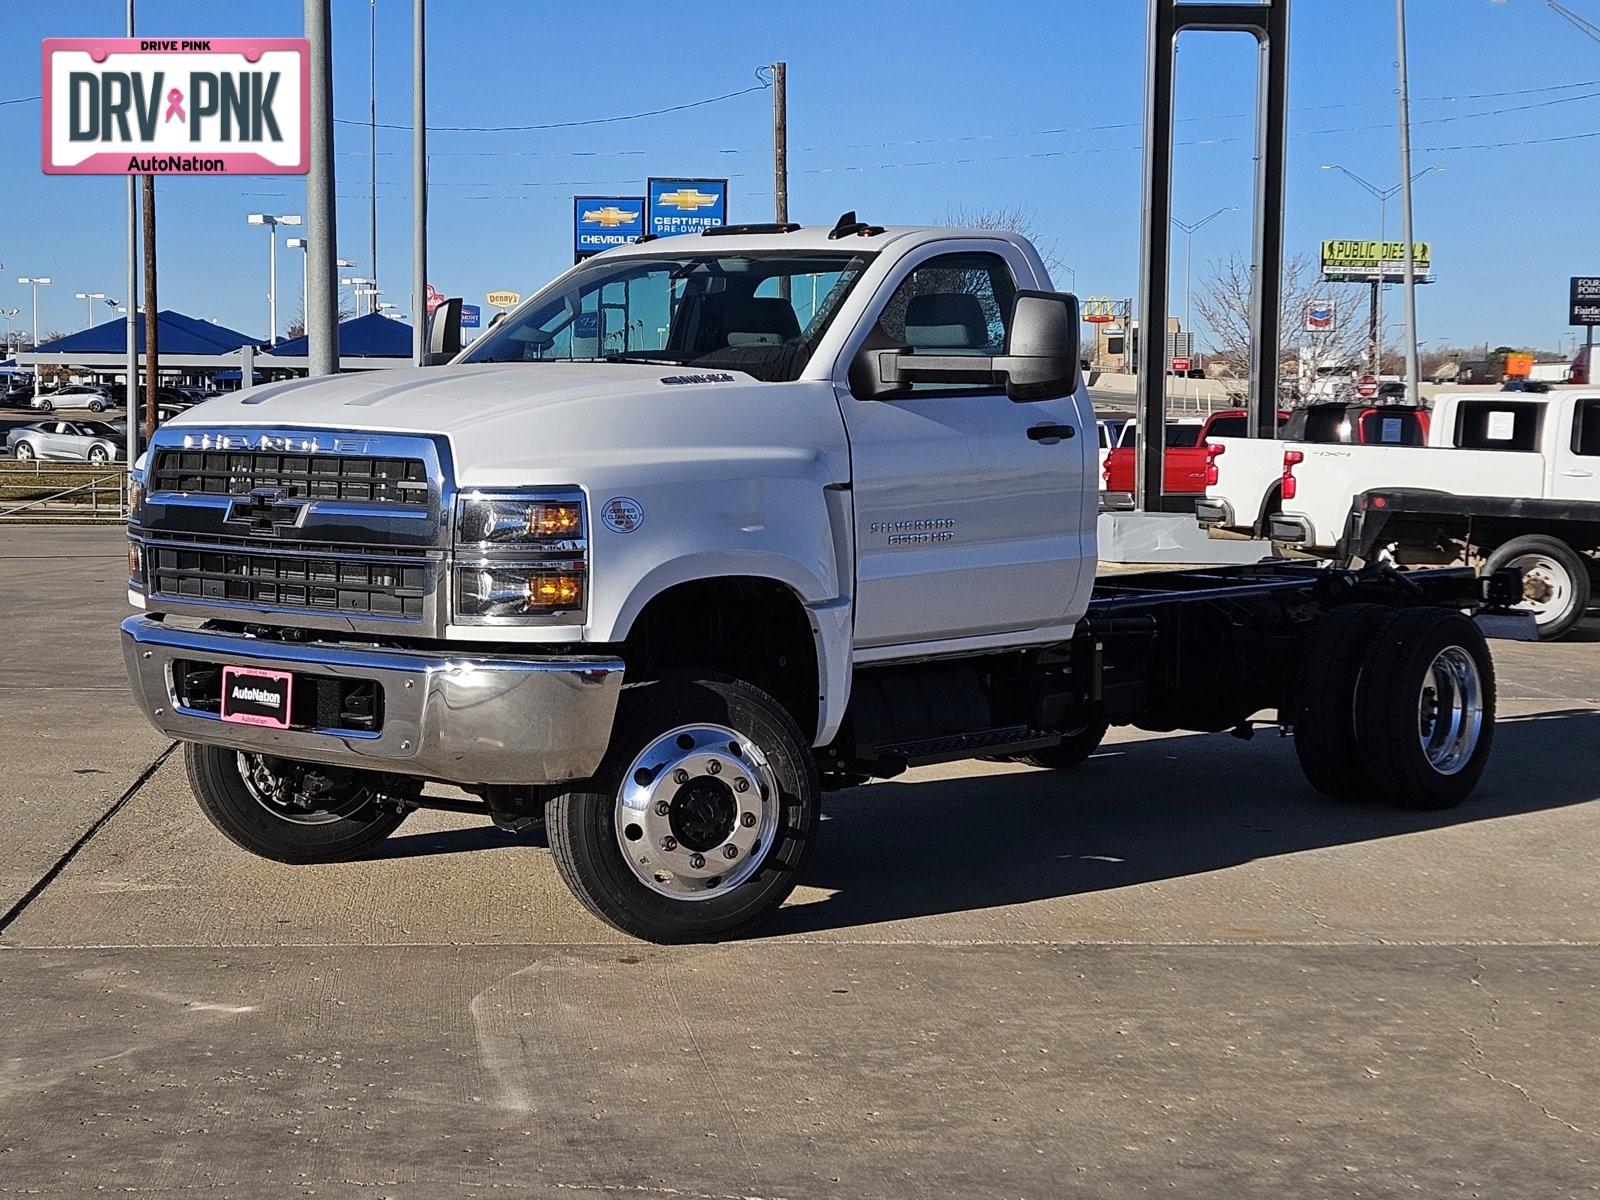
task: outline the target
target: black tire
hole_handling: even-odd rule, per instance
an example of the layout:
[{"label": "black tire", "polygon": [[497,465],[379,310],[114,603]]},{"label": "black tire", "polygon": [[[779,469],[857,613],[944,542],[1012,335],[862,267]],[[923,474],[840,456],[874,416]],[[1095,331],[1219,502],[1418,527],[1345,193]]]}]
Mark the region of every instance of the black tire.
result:
[{"label": "black tire", "polygon": [[34,450],[30,444],[24,441],[19,441],[15,446],[13,450],[13,456],[18,461],[30,461],[34,460],[35,456]]},{"label": "black tire", "polygon": [[[763,691],[735,679],[706,674],[677,673],[624,688],[609,749],[597,773],[579,789],[557,794],[547,805],[545,827],[559,875],[577,898],[596,916],[626,934],[652,942],[677,943],[716,940],[740,933],[777,909],[799,881],[813,849],[820,816],[820,788],[809,743],[785,709]],[[754,875],[711,897],[685,899],[664,895],[643,883],[624,856],[616,825],[616,810],[626,774],[637,756],[665,732],[696,723],[711,723],[737,731],[762,751],[777,783],[776,828]]]},{"label": "black tire", "polygon": [[103,412],[105,408],[105,404],[97,398],[89,402],[88,407],[91,412],[98,413]]},{"label": "black tire", "polygon": [[[1562,637],[1584,618],[1591,599],[1591,578],[1586,559],[1565,542],[1549,536],[1530,535],[1513,539],[1494,549],[1484,563],[1483,573],[1487,575],[1520,559],[1539,557],[1554,565],[1566,574],[1567,603],[1546,615],[1536,610],[1535,617],[1539,640],[1554,640]],[[1525,580],[1525,587],[1532,589],[1542,583],[1538,572]],[[1542,580],[1544,587],[1549,588],[1553,581]],[[1561,581],[1554,581],[1554,586],[1561,587]],[[1530,600],[1537,598],[1526,592]]]},{"label": "black tire", "polygon": [[1040,768],[1057,770],[1075,767],[1087,760],[1100,745],[1110,725],[1105,719],[1092,719],[1080,727],[1069,731],[1060,743],[1054,746],[1010,756],[1009,760]]},{"label": "black tire", "polygon": [[1392,610],[1373,604],[1350,604],[1333,610],[1309,635],[1299,662],[1294,688],[1292,719],[1296,754],[1305,776],[1315,789],[1335,800],[1349,800],[1362,794],[1367,786],[1367,772],[1356,747],[1355,702],[1358,682],[1370,642]]},{"label": "black tire", "polygon": [[[261,857],[289,864],[329,863],[349,859],[390,834],[403,822],[406,812],[378,804],[369,784],[353,781],[346,813],[313,823],[285,815],[250,792],[242,773],[238,751],[188,742],[185,747],[185,761],[190,784],[201,809],[214,826],[237,845]],[[363,803],[359,791],[367,793]]]},{"label": "black tire", "polygon": [[[1493,662],[1483,635],[1474,622],[1458,612],[1438,607],[1401,610],[1388,617],[1372,639],[1356,693],[1356,739],[1368,779],[1369,794],[1380,802],[1413,809],[1438,810],[1456,806],[1470,794],[1483,773],[1493,740],[1496,698]],[[1478,716],[1468,735],[1458,740],[1439,735],[1444,747],[1454,758],[1446,762],[1434,760],[1423,743],[1430,730],[1420,706],[1430,693],[1438,700],[1443,692],[1431,670],[1441,660],[1467,667],[1476,692]]]},{"label": "black tire", "polygon": [[91,448],[89,453],[88,460],[91,464],[100,465],[104,465],[110,461],[110,454],[102,447],[96,446]]},{"label": "black tire", "polygon": [[54,405],[52,401],[48,400],[43,400],[39,406],[39,411],[50,413],[54,411]]}]

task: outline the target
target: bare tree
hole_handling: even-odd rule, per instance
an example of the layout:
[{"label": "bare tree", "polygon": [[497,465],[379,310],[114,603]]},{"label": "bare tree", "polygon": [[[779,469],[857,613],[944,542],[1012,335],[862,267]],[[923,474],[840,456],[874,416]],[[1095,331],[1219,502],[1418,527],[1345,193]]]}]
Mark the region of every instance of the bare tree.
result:
[{"label": "bare tree", "polygon": [[[1309,359],[1309,366],[1346,365],[1356,369],[1366,351],[1367,327],[1361,307],[1330,297],[1329,287],[1321,281],[1319,264],[1308,255],[1299,255],[1284,261],[1280,311],[1279,358]],[[1248,370],[1251,335],[1250,317],[1254,267],[1237,253],[1211,264],[1211,275],[1195,293],[1193,302],[1200,325],[1210,330],[1214,354],[1239,375]],[[1326,306],[1335,308],[1331,330],[1305,331],[1307,309]]]},{"label": "bare tree", "polygon": [[947,210],[945,223],[954,227],[1013,232],[1024,237],[1033,244],[1052,278],[1066,265],[1058,255],[1056,238],[1043,232],[1031,209],[1021,203],[990,208],[976,207],[960,207]]}]

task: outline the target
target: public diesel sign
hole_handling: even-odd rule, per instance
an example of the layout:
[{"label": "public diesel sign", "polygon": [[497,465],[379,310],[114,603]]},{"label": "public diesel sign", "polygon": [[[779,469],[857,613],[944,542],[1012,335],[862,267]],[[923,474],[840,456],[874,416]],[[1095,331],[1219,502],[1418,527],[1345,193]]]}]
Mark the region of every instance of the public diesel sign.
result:
[{"label": "public diesel sign", "polygon": [[308,169],[309,100],[308,45],[306,39],[86,39],[45,39],[42,57],[43,171],[61,174],[305,174]]}]

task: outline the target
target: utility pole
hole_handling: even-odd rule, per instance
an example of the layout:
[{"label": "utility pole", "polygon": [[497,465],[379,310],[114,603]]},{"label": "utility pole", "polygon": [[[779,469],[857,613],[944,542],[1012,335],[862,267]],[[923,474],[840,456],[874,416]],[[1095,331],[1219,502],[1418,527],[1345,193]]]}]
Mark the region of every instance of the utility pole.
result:
[{"label": "utility pole", "polygon": [[333,133],[330,0],[304,0],[304,25],[310,51],[310,157],[307,181],[307,218],[305,326],[308,339],[308,375],[336,374],[339,362],[337,240],[336,225],[334,137]]},{"label": "utility pole", "polygon": [[773,133],[775,221],[785,224],[789,219],[788,195],[786,74],[786,62],[780,61],[772,64],[773,110]]},{"label": "utility pole", "polygon": [[426,366],[429,340],[426,300],[427,282],[427,209],[428,203],[426,157],[426,56],[425,49],[426,27],[425,0],[414,0],[413,9],[413,225],[412,292],[413,357],[415,367]]},{"label": "utility pole", "polygon": [[1397,56],[1404,250],[1404,282],[1406,325],[1406,385],[1408,398],[1415,404],[1419,399],[1419,361],[1417,335],[1411,159],[1405,0],[1396,0],[1397,24]]},{"label": "utility pole", "polygon": [[[131,175],[126,178],[126,278],[127,312],[125,329],[126,351],[126,385],[125,389],[126,421],[126,460],[130,470],[138,457],[140,415],[137,338],[139,251],[139,208],[136,178]],[[131,39],[135,36],[135,0],[126,0],[126,36]]]},{"label": "utility pole", "polygon": [[376,87],[375,83],[376,43],[376,0],[369,0],[369,206],[370,232],[370,273],[375,285],[378,277],[376,179]]},{"label": "utility pole", "polygon": [[154,177],[148,174],[141,176],[143,206],[142,221],[144,276],[145,342],[145,433],[147,445],[155,431],[158,414],[156,401],[159,377],[157,316],[158,306],[156,250],[156,215]]}]

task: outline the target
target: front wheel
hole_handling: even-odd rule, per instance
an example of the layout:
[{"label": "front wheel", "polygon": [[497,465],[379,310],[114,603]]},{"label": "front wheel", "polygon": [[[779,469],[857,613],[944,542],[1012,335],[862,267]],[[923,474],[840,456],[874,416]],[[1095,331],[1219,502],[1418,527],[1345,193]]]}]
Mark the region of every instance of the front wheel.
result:
[{"label": "front wheel", "polygon": [[407,813],[401,805],[385,803],[376,782],[381,777],[189,742],[184,751],[190,785],[205,816],[230,840],[261,857],[292,864],[326,863],[348,859],[394,832]]},{"label": "front wheel", "polygon": [[810,748],[788,712],[765,692],[728,677],[684,673],[625,687],[610,748],[597,774],[580,789],[559,794],[547,805],[546,826],[553,857],[563,881],[594,914],[626,934],[660,943],[705,941],[737,934],[773,912],[796,886],[813,847],[820,814],[820,789]]},{"label": "front wheel", "polygon": [[91,464],[104,466],[109,460],[109,453],[102,447],[97,446],[90,449],[88,460]]}]

